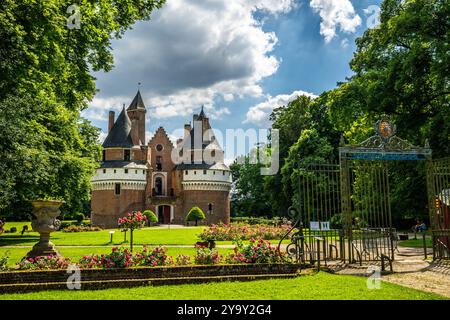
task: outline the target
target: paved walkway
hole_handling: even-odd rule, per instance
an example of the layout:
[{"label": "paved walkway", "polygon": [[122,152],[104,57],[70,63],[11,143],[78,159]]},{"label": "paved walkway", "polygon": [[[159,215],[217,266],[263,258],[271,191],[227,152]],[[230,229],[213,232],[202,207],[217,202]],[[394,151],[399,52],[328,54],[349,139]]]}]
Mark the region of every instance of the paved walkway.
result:
[{"label": "paved walkway", "polygon": [[414,288],[425,291],[436,293],[450,298],[450,261],[436,262],[429,260],[424,260],[423,252],[423,248],[415,248],[399,247],[399,252],[396,256],[396,260],[393,266],[395,274],[392,274],[383,276],[382,280]]},{"label": "paved walkway", "polygon": [[[429,260],[424,260],[423,249],[421,248],[399,247],[399,252],[397,252],[393,266],[394,273],[385,275],[382,275],[382,280],[385,281],[445,296],[450,298],[450,261],[436,262]],[[337,274],[368,276],[367,271],[368,265],[362,266],[350,266],[336,265],[332,267]],[[432,253],[430,250],[429,256],[430,258]]]}]

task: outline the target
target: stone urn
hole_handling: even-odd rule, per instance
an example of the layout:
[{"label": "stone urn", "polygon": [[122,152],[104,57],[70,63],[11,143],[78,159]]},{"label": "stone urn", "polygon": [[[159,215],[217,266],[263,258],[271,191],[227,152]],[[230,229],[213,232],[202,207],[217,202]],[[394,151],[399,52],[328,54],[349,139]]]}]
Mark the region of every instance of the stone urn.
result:
[{"label": "stone urn", "polygon": [[57,231],[61,223],[60,221],[56,219],[60,214],[59,208],[65,201],[49,200],[38,200],[34,201],[31,201],[33,208],[32,214],[34,216],[31,223],[33,231],[40,233],[40,241],[34,245],[32,249],[27,255],[27,257],[32,257],[54,255],[59,256],[59,254],[56,250],[53,243],[50,240],[50,233]]}]

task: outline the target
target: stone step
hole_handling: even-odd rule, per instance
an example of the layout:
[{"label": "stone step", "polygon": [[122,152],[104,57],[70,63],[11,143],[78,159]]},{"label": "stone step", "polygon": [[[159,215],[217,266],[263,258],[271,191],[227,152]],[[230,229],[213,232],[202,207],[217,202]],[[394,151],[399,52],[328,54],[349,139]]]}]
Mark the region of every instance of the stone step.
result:
[{"label": "stone step", "polygon": [[[88,281],[80,281],[81,289],[84,290],[97,290],[111,288],[126,288],[142,286],[158,286],[165,285],[188,284],[212,282],[233,281],[249,281],[271,279],[284,279],[293,278],[312,273],[307,271],[300,274],[294,274],[290,273],[280,274],[265,274],[233,275],[213,276],[191,277],[152,278],[142,279],[131,279]],[[47,290],[69,290],[66,282],[36,282],[32,283],[0,284],[0,293],[16,293],[33,292]]]}]

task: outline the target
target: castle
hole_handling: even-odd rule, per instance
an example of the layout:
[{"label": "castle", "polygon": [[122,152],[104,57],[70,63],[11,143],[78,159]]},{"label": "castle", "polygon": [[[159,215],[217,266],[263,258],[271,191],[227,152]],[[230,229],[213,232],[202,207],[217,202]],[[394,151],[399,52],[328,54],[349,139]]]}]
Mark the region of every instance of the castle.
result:
[{"label": "castle", "polygon": [[101,164],[92,179],[91,221],[93,225],[109,228],[117,227],[117,219],[132,211],[152,210],[157,216],[160,224],[185,224],[187,212],[194,206],[199,206],[206,215],[205,224],[222,222],[229,223],[230,217],[230,205],[231,173],[229,169],[224,163],[224,153],[216,140],[208,118],[202,108],[200,114],[193,114],[193,124],[184,124],[184,137],[179,139],[174,147],[163,127],[159,128],[147,144],[145,134],[146,108],[139,90],[130,105],[122,110],[116,120],[114,111],[109,112],[108,134],[103,143],[103,156]]}]

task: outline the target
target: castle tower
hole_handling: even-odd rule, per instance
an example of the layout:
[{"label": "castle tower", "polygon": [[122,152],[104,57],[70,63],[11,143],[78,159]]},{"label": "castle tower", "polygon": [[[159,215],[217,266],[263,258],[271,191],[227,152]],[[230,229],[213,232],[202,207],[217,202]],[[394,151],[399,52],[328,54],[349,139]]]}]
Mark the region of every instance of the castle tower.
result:
[{"label": "castle tower", "polygon": [[[146,159],[146,148],[140,145],[135,145],[141,141],[133,139],[133,133],[142,125],[136,117],[133,123],[124,106],[116,121],[114,121],[114,113],[110,113],[109,120],[109,132],[103,144],[103,158],[100,166],[91,180],[92,190],[92,195],[91,204],[92,212],[91,216],[92,224],[106,228],[117,228],[117,220],[128,212],[135,210],[141,210],[145,201],[145,192],[147,181],[147,177],[148,167]],[[133,115],[144,115],[144,123],[146,113],[132,108]],[[141,139],[145,140],[145,125],[144,134]]]},{"label": "castle tower", "polygon": [[[204,212],[206,216],[206,224],[219,223],[217,222],[230,223],[230,192],[232,179],[230,170],[224,163],[224,152],[216,140],[208,118],[205,114],[202,106],[201,114],[194,114],[193,119],[193,125],[185,125],[185,136],[182,142],[177,145],[177,151],[180,157],[179,162],[176,167],[176,176],[178,177],[180,194],[182,201],[182,208],[176,216],[178,223],[184,222],[186,215],[193,206],[199,206]],[[189,153],[190,158],[183,155]]]}]

